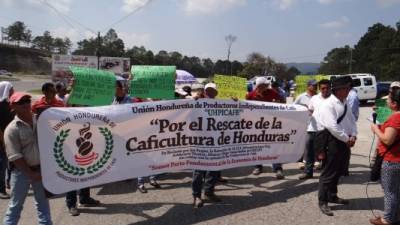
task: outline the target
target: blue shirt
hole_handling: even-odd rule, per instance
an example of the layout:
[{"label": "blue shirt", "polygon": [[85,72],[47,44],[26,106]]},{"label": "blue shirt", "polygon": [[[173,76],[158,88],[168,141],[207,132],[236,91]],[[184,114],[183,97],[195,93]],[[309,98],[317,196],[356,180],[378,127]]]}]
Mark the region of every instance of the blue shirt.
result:
[{"label": "blue shirt", "polygon": [[347,97],[347,101],[349,106],[356,121],[358,120],[359,114],[359,99],[356,91],[353,87],[353,89],[351,89]]}]

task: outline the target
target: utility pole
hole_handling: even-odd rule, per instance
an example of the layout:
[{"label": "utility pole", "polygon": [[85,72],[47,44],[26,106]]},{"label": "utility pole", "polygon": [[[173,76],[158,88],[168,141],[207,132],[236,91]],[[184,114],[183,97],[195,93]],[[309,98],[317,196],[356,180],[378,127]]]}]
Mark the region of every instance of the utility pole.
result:
[{"label": "utility pole", "polygon": [[350,46],[350,54],[349,69],[349,74],[351,74],[352,68],[352,49]]},{"label": "utility pole", "polygon": [[96,51],[97,61],[97,68],[99,71],[100,67],[100,60],[101,52],[100,54],[101,43],[100,32],[98,32],[97,41],[97,47]]}]

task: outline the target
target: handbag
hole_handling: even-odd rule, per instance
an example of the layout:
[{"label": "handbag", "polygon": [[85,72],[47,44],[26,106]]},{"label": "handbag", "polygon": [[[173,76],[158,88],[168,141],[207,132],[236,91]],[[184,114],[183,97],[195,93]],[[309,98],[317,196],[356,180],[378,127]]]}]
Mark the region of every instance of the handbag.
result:
[{"label": "handbag", "polygon": [[381,176],[381,170],[384,157],[390,150],[393,147],[399,142],[400,142],[399,138],[398,140],[397,140],[393,143],[383,155],[379,155],[379,153],[377,153],[374,164],[372,165],[370,175],[370,181],[375,182],[379,180]]}]

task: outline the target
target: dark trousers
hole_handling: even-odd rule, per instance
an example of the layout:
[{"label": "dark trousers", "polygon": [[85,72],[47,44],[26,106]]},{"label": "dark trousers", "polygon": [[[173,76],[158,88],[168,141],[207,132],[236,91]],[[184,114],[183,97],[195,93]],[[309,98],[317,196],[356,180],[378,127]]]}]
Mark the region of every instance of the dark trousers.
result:
[{"label": "dark trousers", "polygon": [[194,170],[193,174],[192,183],[192,193],[194,197],[201,197],[202,187],[203,189],[203,182],[204,184],[204,190],[205,194],[212,194],[214,193],[215,185],[218,179],[219,174],[220,176],[220,171],[208,171]]},{"label": "dark trousers", "polygon": [[7,157],[5,151],[1,146],[1,143],[0,145],[0,192],[2,193],[6,193],[6,170],[8,162]]},{"label": "dark trousers", "polygon": [[338,184],[340,176],[344,175],[346,168],[346,161],[350,155],[350,151],[349,147],[347,147],[346,143],[342,142],[330,135],[329,141],[328,142],[326,158],[323,162],[324,166],[320,176],[319,183],[319,189],[318,196],[319,202],[328,202],[329,198],[337,195],[338,190],[337,189]]},{"label": "dark trousers", "polygon": [[83,203],[89,200],[87,199],[90,199],[90,188],[85,188],[78,191],[71,191],[66,194],[66,203],[68,208],[76,207],[77,201],[77,192],[79,192],[79,202],[81,203]]},{"label": "dark trousers", "polygon": [[315,155],[314,144],[315,136],[316,132],[307,132],[307,135],[305,152],[304,157],[305,155],[305,164],[304,173],[308,174],[309,175],[313,175],[313,169],[315,161]]}]

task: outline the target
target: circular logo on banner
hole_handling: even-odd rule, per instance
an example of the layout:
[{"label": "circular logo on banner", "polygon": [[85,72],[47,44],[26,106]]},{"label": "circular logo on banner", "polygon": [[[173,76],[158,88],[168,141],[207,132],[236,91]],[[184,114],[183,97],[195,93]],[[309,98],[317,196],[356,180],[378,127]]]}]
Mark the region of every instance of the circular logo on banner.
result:
[{"label": "circular logo on banner", "polygon": [[[91,174],[95,173],[106,165],[110,158],[112,153],[114,144],[112,135],[110,130],[106,127],[100,127],[97,129],[91,130],[91,126],[89,122],[83,124],[83,127],[79,131],[79,137],[75,141],[76,151],[73,158],[74,163],[69,162],[65,159],[63,151],[64,142],[69,136],[70,129],[62,130],[59,132],[54,143],[53,152],[54,157],[57,164],[62,170],[70,174],[75,175],[81,176],[85,174]],[[100,132],[105,140],[105,146],[100,146],[98,144],[91,142],[92,132]],[[98,148],[100,147],[104,148],[103,154],[99,155],[94,149]]]}]

